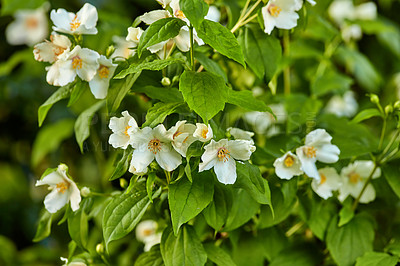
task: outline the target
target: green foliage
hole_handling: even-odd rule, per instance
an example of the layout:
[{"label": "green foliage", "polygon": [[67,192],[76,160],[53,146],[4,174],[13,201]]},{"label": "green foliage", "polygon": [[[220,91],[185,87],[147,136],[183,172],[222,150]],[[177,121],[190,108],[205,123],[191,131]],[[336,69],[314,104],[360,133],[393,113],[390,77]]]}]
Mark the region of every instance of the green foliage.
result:
[{"label": "green foliage", "polygon": [[38,242],[46,238],[50,235],[51,231],[51,227],[53,215],[46,210],[44,210],[39,220],[38,226],[36,231],[35,236],[32,241],[34,242]]},{"label": "green foliage", "polygon": [[272,110],[262,101],[254,98],[254,97],[250,91],[240,91],[228,90],[229,94],[227,102],[238,106],[247,110],[265,112],[269,112],[273,114]]},{"label": "green foliage", "polygon": [[370,118],[375,117],[382,117],[382,115],[378,109],[374,108],[369,108],[371,109],[366,109],[362,111],[355,116],[351,122],[354,123],[358,123]]},{"label": "green foliage", "polygon": [[160,100],[161,101],[165,103],[182,102],[183,102],[183,98],[182,95],[178,89],[174,88],[168,88],[151,86],[147,86],[141,87],[137,86],[132,89],[133,92],[142,93],[146,94],[146,95],[152,99]]},{"label": "green foliage", "polygon": [[38,8],[43,5],[46,1],[44,0],[38,0],[20,1],[6,0],[2,0],[1,3],[2,5],[1,10],[1,14],[2,16],[6,15],[10,15],[21,9],[34,9]]},{"label": "green foliage", "polygon": [[392,189],[399,198],[400,198],[400,185],[399,170],[399,166],[396,164],[392,163],[381,167],[383,168],[382,169],[382,171],[387,181]]},{"label": "green foliage", "polygon": [[149,109],[146,115],[146,120],[143,126],[147,126],[154,127],[159,124],[163,122],[167,116],[173,113],[178,113],[183,111],[181,110],[185,110],[184,107],[185,107],[185,103],[164,103],[158,102],[160,103],[156,103],[153,107]]},{"label": "green foliage", "polygon": [[204,54],[199,52],[195,52],[195,57],[204,68],[207,71],[220,76],[224,79],[225,82],[228,82],[228,78],[226,73],[225,72],[219,64],[213,60],[209,58]]},{"label": "green foliage", "polygon": [[143,253],[139,256],[135,262],[134,266],[146,266],[150,265],[155,266],[160,266],[164,265],[163,259],[161,255],[160,247],[159,245],[155,245],[150,251]]},{"label": "green foliage", "polygon": [[107,98],[107,109],[109,113],[115,113],[120,105],[122,101],[131,88],[135,82],[139,77],[141,73],[142,72],[138,72],[138,73],[128,75],[125,80],[111,80]]},{"label": "green foliage", "polygon": [[231,188],[220,184],[216,184],[214,188],[214,192],[213,199],[207,207],[202,212],[206,220],[208,225],[209,225],[217,231],[220,231],[224,224],[225,224],[228,217],[229,210],[232,208],[233,193]]},{"label": "green foliage", "polygon": [[68,230],[71,237],[74,242],[81,248],[85,250],[87,249],[88,237],[88,231],[89,227],[88,220],[88,216],[85,209],[90,208],[90,204],[92,204],[92,199],[84,199],[81,203],[81,207],[75,212],[73,212],[69,215],[68,220]]},{"label": "green foliage", "polygon": [[399,261],[399,257],[395,256],[392,256],[388,254],[379,252],[367,252],[361,257],[357,258],[356,266],[377,266],[381,265],[390,266],[396,266]]},{"label": "green foliage", "polygon": [[353,82],[353,80],[347,76],[339,73],[336,71],[329,69],[315,79],[311,85],[311,92],[317,96],[321,96],[328,93],[337,92],[344,92],[349,90]]},{"label": "green foliage", "polygon": [[234,266],[236,265],[233,261],[229,254],[228,254],[221,248],[217,246],[212,243],[206,243],[205,245],[204,243],[204,248],[207,254],[208,259],[215,263],[216,265],[221,266]]},{"label": "green foliage", "polygon": [[132,154],[132,150],[128,145],[127,149],[124,150],[123,153],[122,157],[120,157],[116,164],[116,166],[112,174],[109,179],[109,181],[111,181],[121,177],[124,173],[125,174],[129,167],[130,159],[130,158]]},{"label": "green foliage", "polygon": [[204,19],[204,18],[207,14],[208,10],[208,6],[204,1],[200,0],[179,0],[179,5],[181,9],[189,20],[192,25],[196,28],[198,28]]}]

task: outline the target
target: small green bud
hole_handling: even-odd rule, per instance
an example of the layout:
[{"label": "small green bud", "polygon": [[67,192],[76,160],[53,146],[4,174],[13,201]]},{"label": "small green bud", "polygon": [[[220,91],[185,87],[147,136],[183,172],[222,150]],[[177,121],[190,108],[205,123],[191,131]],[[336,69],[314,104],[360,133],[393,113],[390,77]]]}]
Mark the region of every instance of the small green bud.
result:
[{"label": "small green bud", "polygon": [[385,112],[387,116],[388,115],[392,113],[393,111],[393,107],[391,105],[387,105],[385,108]]},{"label": "small green bud", "polygon": [[161,81],[161,84],[165,87],[172,85],[171,84],[171,80],[167,77],[163,77]]},{"label": "small green bud", "polygon": [[126,180],[127,179],[121,178],[120,179],[120,184],[121,188],[125,189],[126,187],[127,189],[128,183]]},{"label": "small green bud", "polygon": [[116,48],[112,45],[111,45],[107,48],[106,53],[106,57],[108,58],[114,53],[115,49]]},{"label": "small green bud", "polygon": [[375,94],[370,94],[370,100],[372,103],[379,104],[380,101],[378,96]]},{"label": "small green bud", "polygon": [[82,187],[84,188],[81,188],[80,192],[81,192],[82,197],[88,197],[90,194],[91,193],[90,188],[86,187]]},{"label": "small green bud", "polygon": [[158,165],[154,160],[152,163],[150,163],[149,167],[150,165],[150,169],[158,169]]},{"label": "small green bud", "polygon": [[96,245],[96,252],[100,254],[103,254],[104,252],[104,245],[101,243],[100,243]]},{"label": "small green bud", "polygon": [[394,104],[394,109],[400,110],[400,101],[396,101]]},{"label": "small green bud", "polygon": [[172,84],[178,83],[179,82],[179,78],[181,77],[177,76],[174,76],[172,80]]}]

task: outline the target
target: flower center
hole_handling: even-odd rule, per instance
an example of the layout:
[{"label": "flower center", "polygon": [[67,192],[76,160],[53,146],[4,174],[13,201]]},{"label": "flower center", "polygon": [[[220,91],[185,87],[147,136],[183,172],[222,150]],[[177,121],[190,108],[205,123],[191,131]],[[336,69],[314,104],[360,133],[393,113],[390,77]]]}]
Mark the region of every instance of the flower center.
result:
[{"label": "flower center", "polygon": [[149,236],[153,234],[153,230],[149,229],[144,229],[143,232],[144,237],[145,236]]},{"label": "flower center", "polygon": [[350,183],[355,184],[356,184],[361,180],[361,176],[357,173],[353,172],[348,175],[350,182]]},{"label": "flower center", "polygon": [[26,27],[32,29],[37,28],[39,23],[37,19],[35,17],[31,17],[27,19],[26,20]]},{"label": "flower center", "polygon": [[230,153],[225,147],[221,147],[221,149],[220,147],[217,153],[218,160],[220,161],[227,162],[230,157],[229,153]]},{"label": "flower center", "polygon": [[151,152],[155,154],[161,150],[161,144],[160,140],[156,139],[152,139],[148,144],[148,148]]},{"label": "flower center", "polygon": [[69,188],[69,184],[66,182],[60,182],[62,183],[58,183],[56,186],[57,191],[60,193],[64,194],[65,191]]},{"label": "flower center", "polygon": [[185,19],[186,17],[183,12],[184,11],[178,10],[175,12],[175,17],[182,19]]},{"label": "flower center", "polygon": [[177,131],[177,132],[173,134],[173,139],[174,139],[180,135],[184,133],[181,131]]},{"label": "flower center", "polygon": [[126,126],[124,133],[126,136],[129,136],[128,131],[131,127],[132,126],[127,125],[129,126]]},{"label": "flower center", "polygon": [[203,129],[201,133],[201,135],[205,140],[207,137],[208,129]]},{"label": "flower center", "polygon": [[294,159],[291,155],[287,155],[285,159],[284,160],[284,165],[287,167],[292,167],[294,163]]},{"label": "flower center", "polygon": [[313,158],[316,157],[316,152],[317,150],[312,146],[310,147],[305,147],[304,150],[305,155],[309,158]]},{"label": "flower center", "polygon": [[53,48],[54,53],[56,57],[63,53],[66,49],[59,46],[57,46]]},{"label": "flower center", "polygon": [[98,71],[100,78],[108,78],[109,74],[109,68],[107,67],[108,66],[100,65],[100,67]]},{"label": "flower center", "polygon": [[71,31],[75,31],[81,24],[81,22],[77,19],[77,15],[75,15],[75,16],[71,23],[70,22]]},{"label": "flower center", "polygon": [[320,174],[321,180],[320,181],[320,185],[324,184],[326,182],[327,178],[324,174]]},{"label": "flower center", "polygon": [[275,17],[279,17],[278,16],[282,10],[279,6],[277,6],[274,4],[270,4],[268,8],[268,12],[269,12],[271,16]]},{"label": "flower center", "polygon": [[72,58],[72,65],[73,69],[81,69],[82,67],[82,59],[78,56],[76,56]]}]

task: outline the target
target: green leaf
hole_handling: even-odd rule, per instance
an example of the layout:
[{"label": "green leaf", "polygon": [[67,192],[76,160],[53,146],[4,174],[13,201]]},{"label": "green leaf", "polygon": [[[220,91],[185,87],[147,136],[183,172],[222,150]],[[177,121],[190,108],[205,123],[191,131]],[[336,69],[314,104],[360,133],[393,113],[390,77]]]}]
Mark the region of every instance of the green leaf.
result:
[{"label": "green leaf", "polygon": [[31,157],[31,163],[33,167],[36,167],[47,154],[58,149],[63,141],[69,138],[73,134],[73,130],[74,120],[70,119],[63,119],[65,120],[58,121],[52,124],[48,124],[40,130],[33,144],[32,152]]},{"label": "green leaf", "polygon": [[6,76],[10,74],[13,70],[15,68],[21,63],[32,60],[32,50],[33,49],[29,48],[28,49],[14,52],[8,59],[7,61],[0,63],[0,76]]},{"label": "green leaf", "polygon": [[353,265],[358,257],[363,256],[367,252],[373,250],[374,232],[374,228],[372,223],[369,219],[359,215],[357,215],[348,223],[342,227],[338,227],[337,222],[337,216],[332,220],[328,228],[326,241],[327,243],[327,247],[336,263],[339,265]]},{"label": "green leaf", "polygon": [[43,122],[46,117],[48,112],[55,103],[63,99],[68,98],[75,84],[74,82],[71,83],[65,86],[61,87],[54,93],[39,107],[38,112],[38,119],[39,127],[41,126]]},{"label": "green leaf", "polygon": [[342,208],[339,213],[339,221],[338,226],[340,227],[346,224],[351,221],[354,217],[354,211],[352,208],[352,202],[346,200],[344,203]]},{"label": "green leaf", "polygon": [[351,122],[352,123],[358,123],[373,117],[382,117],[382,115],[378,109],[374,108],[369,108],[371,109],[366,109],[362,111],[355,116]]},{"label": "green leaf", "polygon": [[134,266],[163,266],[164,264],[160,249],[160,245],[156,245],[152,247],[150,251],[142,253],[137,259],[135,262]]},{"label": "green leaf", "polygon": [[41,215],[39,221],[37,229],[35,236],[32,241],[34,242],[38,242],[44,239],[50,235],[51,231],[51,227],[53,214],[50,213],[46,210],[44,210]]},{"label": "green leaf", "polygon": [[204,265],[207,260],[207,255],[200,240],[197,235],[195,231],[192,227],[188,225],[184,225],[179,231],[178,235],[176,237],[170,227],[169,227],[164,230],[161,241],[161,252],[164,262],[166,266],[174,266],[179,265],[192,266]]},{"label": "green leaf", "polygon": [[129,167],[130,162],[130,158],[132,154],[133,151],[131,147],[128,146],[127,149],[124,150],[122,158],[119,159],[113,172],[110,178],[109,177],[109,181],[111,181],[121,177],[121,176],[125,174]]},{"label": "green leaf", "polygon": [[156,174],[154,172],[150,172],[152,173],[149,173],[147,178],[146,181],[146,187],[147,193],[151,203],[153,203],[152,194],[153,196],[153,188],[156,178]]},{"label": "green leaf", "polygon": [[357,266],[383,266],[381,265],[388,266],[396,266],[399,261],[399,257],[395,256],[392,256],[386,253],[378,252],[367,252],[361,257],[357,258],[356,265]]},{"label": "green leaf", "polygon": [[143,86],[145,87],[139,86],[134,86],[132,89],[133,92],[142,93],[146,94],[149,98],[159,100],[165,103],[178,102],[183,102],[183,98],[181,92],[176,88],[169,88],[150,86]]},{"label": "green leaf", "polygon": [[71,93],[69,101],[67,107],[69,107],[73,105],[82,95],[85,91],[89,89],[89,85],[88,82],[85,82],[78,78],[73,89]]},{"label": "green leaf", "polygon": [[45,2],[45,0],[32,0],[26,1],[6,0],[2,0],[1,3],[2,5],[1,10],[1,14],[2,16],[7,15],[12,15],[17,11],[23,9],[36,9],[42,6]]},{"label": "green leaf", "polygon": [[332,69],[327,69],[323,74],[312,81],[311,86],[311,92],[317,96],[321,96],[333,92],[344,92],[349,90],[353,82],[351,78],[336,71]]},{"label": "green leaf", "polygon": [[244,56],[241,48],[236,38],[227,28],[216,22],[205,19],[196,30],[198,35],[205,43],[209,45],[220,53],[237,62],[241,64],[245,67]]},{"label": "green leaf", "polygon": [[317,247],[307,243],[303,243],[300,245],[289,247],[283,250],[276,256],[272,259],[269,265],[274,266],[290,266],[294,265],[298,266],[321,265],[323,264],[322,259],[322,255],[317,252],[318,248]]},{"label": "green leaf", "polygon": [[391,163],[389,164],[383,165],[381,168],[384,175],[387,181],[392,189],[399,198],[400,198],[400,184],[399,167],[398,163]]},{"label": "green leaf", "polygon": [[245,27],[243,31],[239,34],[238,40],[244,52],[244,57],[247,63],[258,77],[263,80],[264,75],[269,82],[275,74],[277,70],[282,57],[282,48],[279,40],[273,36],[267,35],[258,27]]},{"label": "green leaf", "polygon": [[245,189],[258,203],[271,205],[271,196],[269,186],[267,181],[262,177],[258,166],[253,165],[247,162],[244,163],[236,162],[237,179],[233,187],[237,187]]},{"label": "green leaf", "polygon": [[265,265],[264,261],[263,248],[262,244],[263,240],[257,235],[256,236],[250,233],[242,231],[237,233],[239,234],[237,241],[237,243],[234,247],[232,253],[232,257],[234,261],[237,265],[261,266]]},{"label": "green leaf", "polygon": [[208,5],[202,0],[179,0],[179,5],[181,9],[192,25],[196,28],[198,28],[201,23],[204,19],[208,12]]},{"label": "green leaf", "polygon": [[[190,145],[187,151],[186,156],[186,163],[187,161],[184,171],[185,169],[185,173],[189,181],[191,182],[193,181],[192,176],[192,172],[190,164],[190,159],[193,157],[200,157],[202,154],[202,150],[200,146],[195,144],[191,145]],[[198,161],[196,162],[197,164],[192,166],[194,166],[194,169],[198,165]]]},{"label": "green leaf", "polygon": [[154,106],[149,109],[148,110],[146,116],[146,120],[144,124],[143,123],[143,127],[149,126],[150,127],[154,127],[159,124],[164,122],[165,118],[169,115],[173,113],[180,113],[184,111],[185,109],[185,103],[164,103],[160,102],[155,104],[154,105]]},{"label": "green leaf", "polygon": [[92,122],[92,119],[95,113],[103,107],[105,103],[105,99],[96,103],[81,113],[77,119],[74,126],[76,140],[79,146],[82,153],[83,153],[83,143],[90,135],[90,126]]},{"label": "green leaf", "polygon": [[143,70],[147,70],[158,71],[163,69],[170,65],[180,63],[180,64],[184,64],[185,62],[180,58],[170,58],[166,59],[157,59],[153,61],[149,62],[141,62],[137,64],[131,64],[128,68],[123,70],[117,74],[114,78],[115,79],[122,79],[126,77],[127,75],[141,72]]},{"label": "green leaf", "polygon": [[274,115],[270,107],[269,107],[262,101],[254,98],[254,97],[251,91],[247,90],[237,91],[233,90],[229,90],[228,103],[236,105],[244,109],[252,111],[269,112]]},{"label": "green leaf", "polygon": [[193,109],[203,120],[206,123],[220,111],[223,110],[228,97],[228,89],[222,77],[206,72],[193,72],[185,71],[180,78],[179,89],[182,93],[185,100],[191,109]]},{"label": "green leaf", "polygon": [[213,243],[207,243],[203,245],[205,250],[207,254],[208,259],[209,259],[217,265],[220,266],[234,266],[236,265],[229,254],[227,253],[221,248],[217,246]]},{"label": "green leaf", "polygon": [[202,172],[193,176],[193,183],[184,177],[177,182],[169,185],[168,200],[171,212],[171,219],[175,235],[177,235],[180,226],[196,216],[211,202],[214,191],[214,185],[213,178],[210,172]]},{"label": "green leaf", "polygon": [[195,53],[195,57],[204,68],[205,70],[214,74],[222,77],[226,83],[228,82],[228,78],[226,73],[225,72],[219,64],[213,60],[207,57],[204,53],[196,52]]},{"label": "green leaf", "polygon": [[140,76],[141,72],[137,72],[139,73],[128,75],[125,79],[119,80],[112,79],[110,83],[110,86],[108,90],[107,103],[107,109],[109,113],[115,113],[120,105],[126,94],[128,93],[132,86],[138,78]]},{"label": "green leaf", "polygon": [[81,202],[79,210],[75,212],[72,212],[70,216],[68,218],[68,231],[70,236],[75,242],[79,247],[86,250],[88,239],[88,226],[89,228],[88,220],[88,216],[85,212],[84,204],[85,205],[89,204],[91,199],[87,198],[88,199],[85,199]]},{"label": "green leaf", "polygon": [[215,185],[213,199],[207,207],[202,212],[208,225],[209,225],[217,231],[220,231],[225,223],[228,217],[228,211],[231,209],[233,200],[233,195],[231,187],[226,186],[219,183]]},{"label": "green leaf", "polygon": [[[103,234],[107,250],[110,242],[121,238],[130,233],[141,219],[150,203],[146,189],[145,184],[137,183],[131,193],[118,195],[108,204],[104,211],[103,220]],[[154,196],[160,195],[162,189],[159,189]]]},{"label": "green leaf", "polygon": [[182,27],[186,25],[186,22],[178,18],[174,18],[170,17],[171,18],[164,18],[157,21],[153,23],[142,33],[137,50],[139,58],[145,49],[159,43],[170,39],[178,35]]},{"label": "green leaf", "polygon": [[289,243],[288,239],[285,235],[285,233],[281,231],[278,227],[269,227],[271,228],[261,229],[263,230],[258,230],[258,237],[262,240],[261,244],[263,248],[263,253],[266,258],[270,261],[276,256],[280,253],[280,251],[287,247]]}]

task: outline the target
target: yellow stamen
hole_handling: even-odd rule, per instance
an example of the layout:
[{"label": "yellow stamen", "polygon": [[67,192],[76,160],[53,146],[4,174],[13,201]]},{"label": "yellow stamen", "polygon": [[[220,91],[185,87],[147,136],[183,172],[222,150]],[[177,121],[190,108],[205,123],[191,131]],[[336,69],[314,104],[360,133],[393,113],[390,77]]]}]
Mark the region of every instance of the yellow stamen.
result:
[{"label": "yellow stamen", "polygon": [[289,155],[288,154],[284,160],[284,165],[287,167],[292,167],[294,163],[294,159],[293,156]]},{"label": "yellow stamen", "polygon": [[124,133],[126,136],[129,136],[128,131],[131,127],[132,126],[127,125],[129,126],[126,126]]},{"label": "yellow stamen", "polygon": [[327,178],[325,175],[320,173],[321,180],[320,181],[320,185],[324,184],[326,182]]},{"label": "yellow stamen", "polygon": [[58,183],[56,186],[57,191],[60,193],[64,194],[65,192],[69,187],[69,183],[65,182],[60,182],[62,183]]},{"label": "yellow stamen", "polygon": [[186,17],[183,12],[184,11],[178,10],[175,12],[175,17],[182,19],[185,19]]},{"label": "yellow stamen", "polygon": [[186,143],[189,137],[188,135],[184,140],[183,143]]},{"label": "yellow stamen", "polygon": [[205,140],[207,138],[208,130],[209,129],[203,129],[201,133],[201,135]]},{"label": "yellow stamen", "polygon": [[101,65],[100,66],[100,67],[98,71],[100,78],[108,78],[109,74],[109,68],[107,66]]},{"label": "yellow stamen", "polygon": [[81,69],[82,67],[82,59],[78,56],[76,56],[72,58],[72,65],[73,69]]},{"label": "yellow stamen", "polygon": [[350,182],[350,183],[355,184],[356,184],[361,180],[361,176],[357,173],[353,172],[348,175]]},{"label": "yellow stamen", "polygon": [[148,148],[152,153],[157,154],[161,149],[161,141],[157,139],[152,139],[148,144]]},{"label": "yellow stamen", "polygon": [[77,19],[77,15],[75,15],[75,16],[71,23],[70,22],[71,31],[75,31],[81,24],[81,22]]},{"label": "yellow stamen", "polygon": [[39,23],[37,19],[35,17],[31,17],[27,19],[26,18],[25,24],[26,22],[26,27],[32,29],[37,28]]},{"label": "yellow stamen", "polygon": [[274,4],[270,4],[268,8],[268,13],[269,11],[270,15],[274,17],[278,17],[280,13],[283,10],[278,6],[277,6]]},{"label": "yellow stamen", "polygon": [[230,153],[225,147],[221,147],[221,149],[220,147],[217,153],[218,160],[220,161],[227,162],[230,157],[229,153]]},{"label": "yellow stamen", "polygon": [[145,236],[149,236],[153,234],[153,230],[149,229],[144,229],[143,232],[144,237]]},{"label": "yellow stamen", "polygon": [[305,155],[309,158],[313,158],[316,157],[316,152],[317,150],[312,146],[310,147],[305,147],[304,150]]},{"label": "yellow stamen", "polygon": [[173,139],[174,139],[180,135],[184,133],[180,131],[177,131],[177,132],[173,134]]}]

